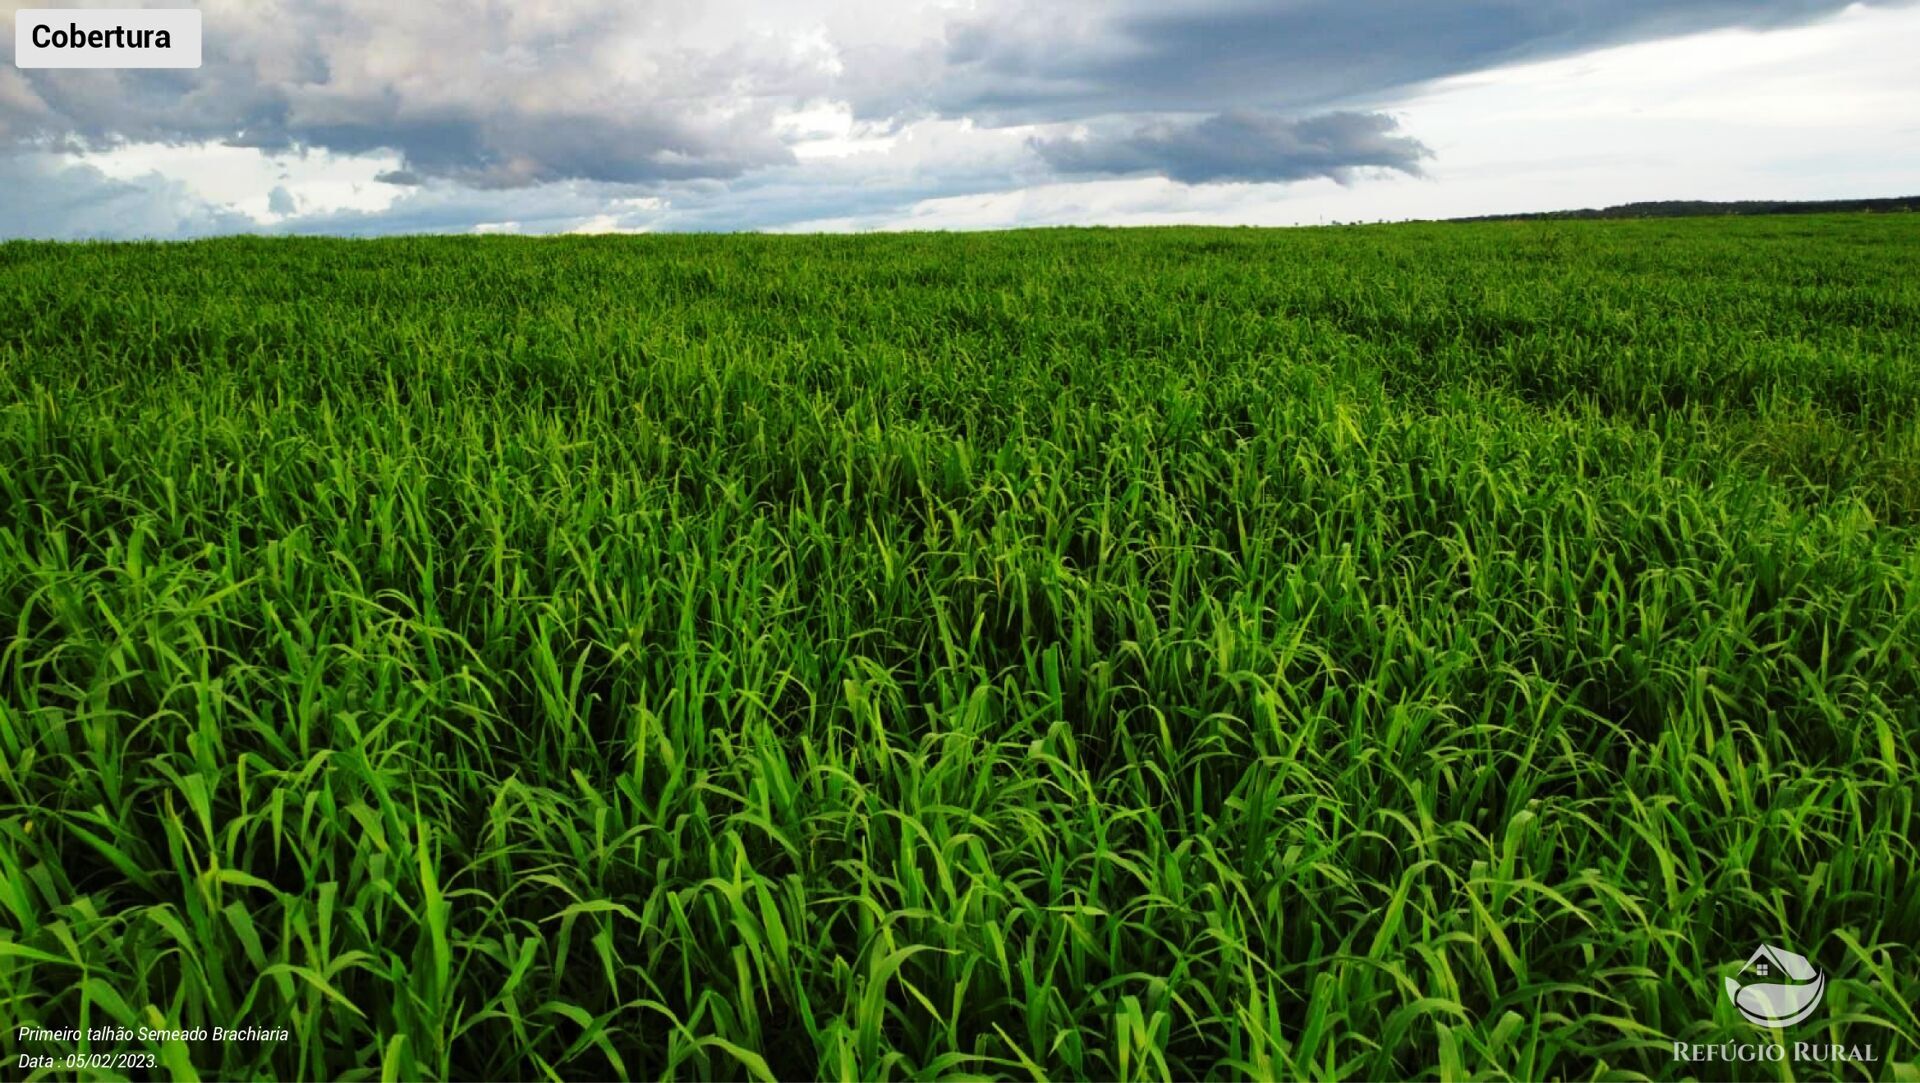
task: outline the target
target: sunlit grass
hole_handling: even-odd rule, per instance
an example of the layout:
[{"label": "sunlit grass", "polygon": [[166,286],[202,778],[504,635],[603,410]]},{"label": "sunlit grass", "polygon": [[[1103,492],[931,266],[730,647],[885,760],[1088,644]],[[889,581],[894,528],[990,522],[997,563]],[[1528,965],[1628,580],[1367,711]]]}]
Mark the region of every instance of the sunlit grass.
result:
[{"label": "sunlit grass", "polygon": [[1920,218],[1416,226],[1304,231],[1075,231],[969,236],[207,242],[184,246],[0,246],[0,900],[0,1055],[81,1051],[16,1040],[14,1026],[285,1027],[286,1042],[107,1043],[210,1078],[1495,1078],[1783,1075],[1781,1065],[1675,1066],[1672,1042],[1772,1041],[1734,1013],[1719,978],[1764,940],[1806,953],[1831,975],[1825,1004],[1788,1039],[1873,1045],[1882,1061],[1840,1075],[1911,1078],[1920,1041],[1920,819]]}]

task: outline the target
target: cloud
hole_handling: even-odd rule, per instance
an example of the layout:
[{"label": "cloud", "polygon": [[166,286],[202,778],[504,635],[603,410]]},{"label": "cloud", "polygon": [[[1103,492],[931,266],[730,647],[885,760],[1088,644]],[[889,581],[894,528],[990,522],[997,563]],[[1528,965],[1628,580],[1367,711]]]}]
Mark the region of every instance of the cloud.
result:
[{"label": "cloud", "polygon": [[[145,232],[171,220],[186,235],[213,227],[396,232],[514,222],[518,228],[771,228],[804,221],[869,221],[945,200],[1007,193],[1076,178],[1167,178],[1191,187],[1227,182],[1291,183],[1364,171],[1440,174],[1453,148],[1403,107],[1419,87],[1488,68],[1718,27],[1771,27],[1810,20],[1846,7],[1845,0],[1198,0],[549,0],[480,4],[378,0],[202,0],[206,66],[195,71],[0,71],[0,160],[36,159],[36,176],[75,156],[103,166],[73,189],[114,209],[106,218]],[[261,180],[244,193],[202,184],[197,165],[164,171],[192,182],[186,190],[108,160],[157,146],[219,159],[219,151],[379,165],[320,185]],[[37,228],[18,208],[45,200],[13,197],[0,220]],[[1869,0],[1861,10],[1901,6],[1898,0]],[[0,19],[0,48],[12,36],[11,20]]]},{"label": "cloud", "polygon": [[355,0],[205,0],[206,66],[194,71],[26,71],[0,75],[0,139],[41,149],[89,149],[130,142],[219,142],[271,150],[313,146],[348,155],[391,149],[403,159],[393,178],[450,179],[475,188],[515,188],[569,179],[638,184],[739,177],[795,161],[780,118],[823,101],[847,101],[858,119],[893,124],[924,116],[1035,124],[1240,108],[1296,115],[1329,102],[1351,103],[1439,76],[1631,38],[1725,25],[1771,25],[1839,10],[1843,0],[1475,0],[1443,5],[1424,0],[1206,0],[1174,6],[1154,0],[982,0],[977,6],[861,0],[668,0],[639,5],[611,0],[476,5]]},{"label": "cloud", "polygon": [[314,146],[348,155],[392,149],[403,159],[396,176],[452,179],[475,188],[518,187],[570,179],[631,183],[729,177],[793,160],[773,123],[781,110],[830,88],[832,56],[795,43],[788,20],[769,4],[758,20],[741,0],[704,6],[685,0],[639,6],[604,0],[562,4],[397,4],[384,0],[208,0],[203,10],[205,66],[193,71],[24,71],[0,80],[0,139],[33,149],[90,150],[126,143],[218,142],[270,151]]},{"label": "cloud", "polygon": [[[1773,27],[1811,20],[1850,7],[1848,0],[1469,0],[1445,4],[1424,0],[1210,0],[1176,5],[1150,0],[1002,0],[952,24],[946,36],[945,67],[924,85],[930,108],[942,113],[974,115],[982,124],[1056,122],[1127,113],[1214,112],[1229,104],[1240,108],[1296,112],[1317,107],[1376,103],[1431,80],[1518,62],[1576,53],[1609,45],[1726,27]],[[1898,6],[1903,0],[1869,0],[1868,7]]]},{"label": "cloud", "polygon": [[90,166],[66,164],[50,154],[0,156],[0,190],[8,193],[0,203],[0,237],[66,240],[193,237],[243,231],[254,226],[252,219],[194,196],[182,183],[155,174],[129,179],[115,179]]},{"label": "cloud", "polygon": [[558,182],[522,189],[474,188],[441,180],[406,188],[389,206],[375,210],[348,208],[297,216],[276,224],[267,231],[279,233],[355,236],[471,232],[488,225],[493,232],[564,233],[609,212],[633,189],[601,182],[577,181]]},{"label": "cloud", "polygon": [[1374,167],[1418,175],[1421,161],[1432,152],[1414,138],[1399,133],[1395,119],[1380,113],[1338,112],[1298,119],[1235,110],[1195,121],[1158,121],[1121,136],[1035,139],[1032,147],[1058,172],[1071,175],[1106,174],[1155,174],[1188,184],[1216,182],[1287,182],[1319,176],[1345,182],[1358,167]]},{"label": "cloud", "polygon": [[526,233],[775,229],[804,221],[864,221],[898,213],[927,200],[1046,182],[1052,172],[1026,145],[1033,132],[1022,128],[977,132],[966,122],[926,120],[904,125],[888,137],[858,141],[836,156],[807,159],[726,182],[698,180],[648,186],[579,181],[560,182],[524,189],[478,189],[441,180],[404,188],[389,207],[303,215],[272,227],[273,231],[359,235],[464,231],[479,223],[512,224],[512,231]]}]

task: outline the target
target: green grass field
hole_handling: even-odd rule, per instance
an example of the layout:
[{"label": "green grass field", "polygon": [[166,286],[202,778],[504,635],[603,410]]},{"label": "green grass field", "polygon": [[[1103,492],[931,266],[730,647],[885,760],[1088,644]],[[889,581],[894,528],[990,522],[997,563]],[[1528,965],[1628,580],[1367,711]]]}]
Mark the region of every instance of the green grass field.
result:
[{"label": "green grass field", "polygon": [[[880,236],[215,241],[182,245],[0,244],[0,1054],[154,1053],[159,1068],[82,1074],[227,1078],[1663,1078],[1920,1078],[1920,214],[1771,219]],[[1781,1032],[1745,1023],[1720,986],[1761,942],[1804,953],[1830,977],[1817,1014]],[[1872,1044],[1872,1065],[1676,1064],[1673,1042]],[[139,1040],[137,1028],[285,1028],[285,1040]],[[20,1039],[18,1027],[111,1029],[75,1043]]]}]

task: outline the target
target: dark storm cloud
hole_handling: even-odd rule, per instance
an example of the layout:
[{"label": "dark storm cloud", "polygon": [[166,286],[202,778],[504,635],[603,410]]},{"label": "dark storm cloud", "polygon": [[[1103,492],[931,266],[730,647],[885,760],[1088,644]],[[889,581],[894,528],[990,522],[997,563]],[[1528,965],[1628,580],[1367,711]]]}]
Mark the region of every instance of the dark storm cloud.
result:
[{"label": "dark storm cloud", "polygon": [[1421,161],[1432,153],[1414,138],[1399,133],[1395,119],[1379,113],[1337,112],[1298,120],[1234,110],[1197,121],[1152,123],[1124,135],[1035,140],[1032,147],[1055,169],[1062,174],[1157,174],[1188,184],[1216,182],[1284,182],[1323,176],[1344,182],[1356,168],[1375,167],[1418,175]]},{"label": "dark storm cloud", "polygon": [[[1806,21],[1844,9],[1848,0],[1413,0],[1271,0],[1185,4],[1060,0],[1024,0],[994,8],[949,28],[946,69],[939,85],[927,88],[931,107],[945,113],[967,113],[991,123],[1037,123],[1125,113],[1212,112],[1224,107],[1297,110],[1334,103],[1364,103],[1433,79],[1632,41],[1725,27],[1768,27]],[[1870,0],[1869,6],[1896,6],[1902,0]]]}]

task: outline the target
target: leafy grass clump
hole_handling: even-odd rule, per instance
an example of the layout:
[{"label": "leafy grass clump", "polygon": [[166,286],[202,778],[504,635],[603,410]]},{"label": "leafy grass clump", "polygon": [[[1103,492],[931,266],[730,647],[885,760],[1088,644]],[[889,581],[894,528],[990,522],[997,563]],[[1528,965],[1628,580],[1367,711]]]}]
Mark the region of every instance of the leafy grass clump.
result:
[{"label": "leafy grass clump", "polygon": [[[0,245],[0,915],[0,1055],[150,1052],[159,1072],[225,1078],[1176,1078],[1913,1077],[1920,1044],[1920,771],[1920,218],[1834,218],[792,238],[225,240],[183,245]],[[1806,954],[1830,979],[1816,1014],[1783,1032],[1746,1024],[1720,984],[1762,942]],[[1872,1063],[1676,1063],[1674,1042],[1872,1046]],[[286,1035],[220,1041],[137,1029],[284,1028]],[[22,1038],[15,1027],[109,1029],[64,1045]]]}]

